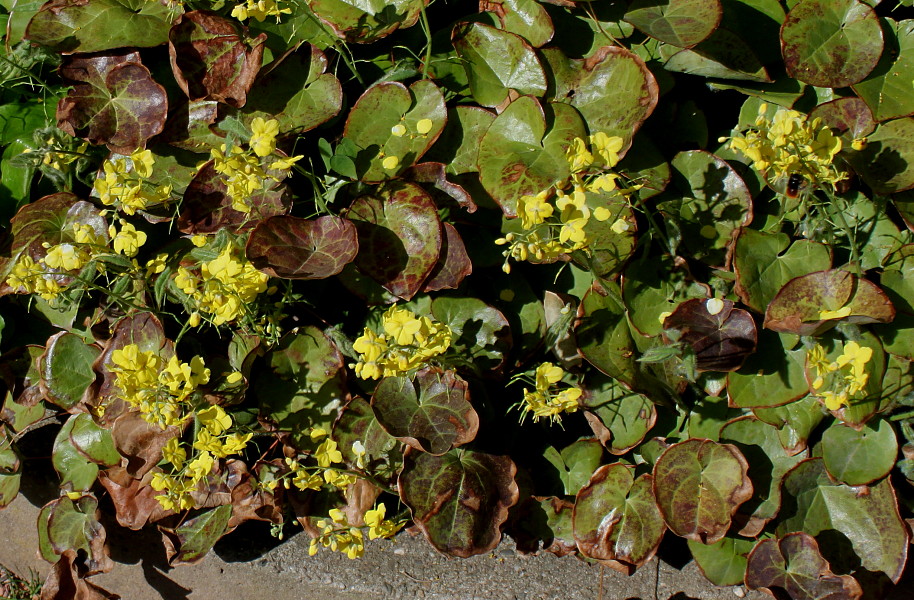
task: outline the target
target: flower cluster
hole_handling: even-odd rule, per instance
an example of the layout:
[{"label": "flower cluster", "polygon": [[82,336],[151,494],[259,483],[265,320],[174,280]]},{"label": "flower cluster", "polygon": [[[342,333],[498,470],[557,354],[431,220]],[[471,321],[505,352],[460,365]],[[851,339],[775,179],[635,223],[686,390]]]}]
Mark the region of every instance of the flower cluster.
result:
[{"label": "flower cluster", "polygon": [[[416,122],[415,127],[416,133],[412,133],[407,126],[405,116],[401,118],[401,122],[395,125],[391,129],[391,134],[395,137],[403,137],[408,135],[411,140],[419,137],[425,138],[433,127],[433,121],[427,118],[423,118]],[[386,155],[382,152],[379,152],[378,156],[381,160],[382,167],[387,170],[395,170],[400,164],[400,157],[393,155]]]},{"label": "flower cluster", "polygon": [[[282,481],[286,490],[293,486],[301,491],[310,490],[320,490],[324,484],[343,491],[357,479],[354,475],[344,472],[332,465],[343,463],[343,458],[336,441],[328,437],[328,432],[320,426],[312,429],[309,435],[313,442],[321,442],[310,455],[318,464],[310,466],[303,465],[300,459],[286,458],[285,463],[289,470],[289,476]],[[267,487],[274,489],[280,480],[272,480]]]},{"label": "flower cluster", "polygon": [[165,202],[170,198],[172,189],[170,185],[156,186],[150,182],[154,169],[154,157],[150,150],[137,150],[128,156],[106,160],[102,166],[103,176],[96,178],[93,186],[101,202],[107,206],[113,206],[129,215],[133,215],[137,210],[141,211],[152,205]]},{"label": "flower cluster", "polygon": [[214,325],[219,325],[236,320],[245,313],[246,305],[250,303],[261,293],[267,290],[268,276],[255,268],[230,242],[216,258],[189,268],[183,266],[179,267],[174,281],[176,286],[194,301],[197,311],[191,317],[191,324],[199,323],[199,312],[209,315]]},{"label": "flower cluster", "polygon": [[[612,217],[611,211],[602,205],[590,210],[587,194],[616,193],[626,195],[630,190],[617,188],[617,175],[610,173],[600,173],[593,176],[587,176],[592,169],[612,168],[619,162],[618,151],[622,148],[623,140],[616,136],[608,136],[603,131],[589,137],[589,146],[580,138],[575,138],[566,151],[566,157],[571,175],[570,181],[545,189],[534,195],[524,195],[517,199],[517,213],[520,219],[521,233],[509,233],[494,243],[509,246],[503,253],[506,259],[503,268],[506,273],[510,271],[509,260],[550,262],[577,250],[587,251],[591,241],[588,237],[585,228],[590,220],[605,221]],[[610,228],[619,235],[629,230],[633,225],[624,218],[617,218]]]},{"label": "flower cluster", "polygon": [[[328,512],[330,519],[320,519],[316,524],[321,531],[319,536],[312,539],[309,548],[309,555],[315,555],[320,546],[346,554],[351,560],[361,557],[364,551],[364,535],[363,528],[354,527],[349,524],[345,515],[338,509],[332,509]],[[368,539],[392,538],[404,523],[385,519],[386,509],[385,504],[380,504],[377,508],[366,511],[363,518],[368,531]]]},{"label": "flower cluster", "polygon": [[163,448],[163,462],[171,464],[172,472],[156,471],[153,475],[150,485],[155,491],[162,492],[155,497],[163,508],[173,510],[184,510],[193,508],[195,504],[192,494],[201,482],[213,472],[219,459],[239,454],[244,450],[253,434],[227,433],[233,426],[232,418],[219,405],[212,405],[196,413],[196,418],[199,424],[191,449],[196,452],[193,458],[189,460],[186,446],[179,437],[172,437]]},{"label": "flower cluster", "polygon": [[812,385],[814,392],[824,403],[829,410],[837,410],[843,406],[849,406],[851,400],[865,397],[865,388],[869,376],[865,369],[873,353],[872,348],[861,346],[856,341],[850,341],[844,344],[842,352],[835,361],[829,361],[824,347],[818,344],[807,353],[808,366],[816,372]]},{"label": "flower cluster", "polygon": [[[739,152],[751,160],[755,169],[770,180],[788,178],[792,175],[799,175],[814,185],[831,184],[832,186],[846,178],[846,173],[838,170],[833,161],[842,148],[842,142],[820,118],[809,121],[805,115],[797,111],[779,108],[769,121],[767,115],[767,104],[761,104],[754,127],[729,139],[729,147]],[[722,143],[729,138],[720,138]]]},{"label": "flower cluster", "polygon": [[[41,165],[45,166],[60,172],[65,172],[69,170],[71,164],[84,155],[88,147],[88,143],[84,141],[80,142],[71,137],[67,136],[65,140],[60,140],[54,135],[49,135],[44,141],[44,148],[38,151],[43,155],[41,158]],[[36,152],[32,148],[25,148],[22,153],[27,153]]]},{"label": "flower cluster", "polygon": [[120,398],[139,410],[143,419],[164,429],[170,426],[181,426],[192,410],[189,398],[199,386],[209,382],[210,371],[199,356],[195,356],[189,363],[182,363],[174,354],[166,361],[153,351],[141,351],[137,344],[129,344],[113,351],[108,369],[115,375],[115,385],[118,389]]},{"label": "flower cluster", "polygon": [[537,422],[540,418],[547,417],[553,421],[560,420],[561,413],[571,413],[576,411],[579,407],[578,401],[582,394],[582,390],[577,387],[569,387],[559,388],[558,385],[566,374],[562,368],[545,361],[536,368],[534,378],[534,390],[524,388],[523,402],[519,405],[522,412],[521,421],[525,418],[528,413],[532,413],[534,422]]},{"label": "flower cluster", "polygon": [[[227,194],[232,200],[232,208],[240,212],[249,213],[252,207],[250,197],[258,191],[262,191],[288,177],[292,166],[304,156],[280,157],[274,154],[276,150],[276,137],[279,132],[279,122],[273,119],[268,121],[256,116],[251,125],[252,134],[247,149],[236,146],[229,147],[225,144],[211,150],[215,171],[221,175],[227,187]],[[263,160],[269,158],[268,163]]]},{"label": "flower cluster", "polygon": [[259,22],[263,22],[267,16],[275,16],[277,24],[279,22],[282,14],[291,14],[291,8],[282,6],[282,3],[276,0],[246,0],[245,4],[238,4],[232,9],[231,16],[241,21],[244,21],[251,17],[255,19]]},{"label": "flower cluster", "polygon": [[433,358],[445,352],[450,346],[452,339],[452,332],[448,326],[424,316],[420,317],[409,311],[393,305],[384,314],[382,318],[383,333],[379,335],[367,327],[353,345],[354,350],[359,353],[358,361],[353,367],[357,376],[363,379],[375,379],[406,374],[425,365]]}]

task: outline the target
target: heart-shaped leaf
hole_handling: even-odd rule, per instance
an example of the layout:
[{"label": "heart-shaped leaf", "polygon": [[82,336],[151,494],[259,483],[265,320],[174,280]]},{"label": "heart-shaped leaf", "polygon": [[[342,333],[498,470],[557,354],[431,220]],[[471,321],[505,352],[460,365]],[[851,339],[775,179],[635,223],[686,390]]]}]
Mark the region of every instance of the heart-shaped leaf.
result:
[{"label": "heart-shaped leaf", "polygon": [[597,437],[610,453],[621,456],[639,444],[656,422],[657,412],[654,403],[644,396],[626,389],[613,379],[599,375],[586,380],[586,391],[581,403],[588,410],[585,414],[589,424]]},{"label": "heart-shaped leaf", "polygon": [[47,400],[65,409],[70,409],[83,399],[89,387],[95,380],[95,374],[91,367],[101,351],[97,346],[87,344],[77,335],[66,332],[60,332],[49,339],[45,351],[40,360],[39,367],[42,377],[42,389]]},{"label": "heart-shaped leaf", "polygon": [[746,574],[747,556],[755,545],[757,541],[727,536],[712,544],[705,544],[692,540],[687,541],[689,550],[703,575],[714,584],[719,586],[738,585],[742,583]]},{"label": "heart-shaped leaf", "polygon": [[574,537],[582,554],[592,558],[622,562],[636,568],[650,560],[656,552],[666,528],[652,493],[652,477],[646,473],[634,480],[631,468],[621,463],[602,466],[594,472],[587,485],[578,491],[573,514]]},{"label": "heart-shaped leaf", "polygon": [[57,434],[52,451],[52,463],[61,478],[61,488],[70,491],[85,491],[90,489],[95,482],[99,469],[98,465],[91,461],[75,447],[70,438],[74,428],[77,424],[77,415],[72,415]]},{"label": "heart-shaped leaf", "polygon": [[636,376],[635,348],[623,305],[618,302],[618,286],[611,284],[611,290],[617,294],[606,294],[594,289],[588,290],[579,308],[579,319],[575,327],[575,332],[579,349],[586,360],[610,377],[632,385]]},{"label": "heart-shaped leaf", "polygon": [[[880,571],[896,582],[902,574],[908,551],[908,532],[899,515],[895,492],[889,480],[885,479],[867,488],[867,493],[859,494],[859,489],[837,483],[829,477],[822,458],[810,458],[800,463],[785,475],[782,486],[782,507],[776,533],[781,536],[794,532],[804,532],[828,540],[828,545],[823,547],[827,560],[844,564],[860,564],[863,569],[874,572]],[[834,535],[832,530],[840,531],[841,536]]]},{"label": "heart-shaped leaf", "polygon": [[881,123],[869,137],[867,145],[863,150],[846,152],[848,161],[861,178],[878,194],[891,194],[911,189],[914,185],[914,147],[911,142],[914,138],[914,118],[906,117]]},{"label": "heart-shaped leaf", "polygon": [[351,110],[346,121],[344,136],[359,148],[355,163],[358,177],[365,182],[379,182],[393,177],[419,160],[432,145],[445,126],[447,115],[443,96],[438,87],[429,80],[420,80],[408,87],[396,82],[382,82],[371,87],[363,93]]},{"label": "heart-shaped leaf", "polygon": [[617,192],[603,193],[585,192],[585,204],[592,212],[600,206],[608,211],[608,216],[605,220],[589,219],[583,228],[589,243],[587,252],[577,251],[572,256],[575,261],[598,277],[609,278],[619,272],[634,253],[636,245],[636,220],[629,198]]},{"label": "heart-shaped leaf", "polygon": [[342,410],[333,430],[333,439],[338,442],[340,451],[348,464],[356,464],[358,458],[353,450],[353,444],[358,441],[364,449],[363,464],[371,472],[393,482],[402,463],[402,453],[399,442],[382,428],[369,403],[362,398],[354,397]]},{"label": "heart-shaped leaf", "polygon": [[693,281],[684,264],[680,261],[665,256],[658,260],[652,258],[629,262],[622,276],[622,297],[632,325],[643,335],[652,337],[661,334],[665,313],[671,314],[681,302],[691,298],[704,298],[708,296],[708,287]]},{"label": "heart-shaped leaf", "polygon": [[746,585],[751,589],[761,589],[775,595],[774,589],[784,590],[794,600],[857,600],[862,596],[862,590],[858,582],[849,575],[835,575],[830,569],[829,563],[820,554],[818,543],[813,537],[801,532],[788,534],[778,539],[766,539],[759,542],[749,555],[746,573]]},{"label": "heart-shaped leaf", "polygon": [[764,82],[771,82],[766,69],[756,55],[751,45],[738,34],[720,26],[709,37],[691,49],[680,50],[670,56],[663,66],[668,71],[721,79],[731,79]]},{"label": "heart-shaped leaf", "polygon": [[108,240],[108,223],[95,206],[88,202],[80,200],[73,194],[66,192],[61,192],[42,197],[22,207],[11,220],[11,232],[12,236],[11,253],[14,255],[25,250],[35,260],[47,254],[43,244],[55,245],[66,242],[74,242],[74,225],[87,225],[92,228],[93,232],[104,240]]},{"label": "heart-shaped leaf", "polygon": [[824,417],[821,405],[813,396],[807,396],[796,401],[785,405],[772,408],[753,408],[754,415],[761,420],[776,427],[779,441],[789,455],[796,454],[803,451],[807,446],[807,441],[811,433],[817,427]]},{"label": "heart-shaped leaf", "polygon": [[742,227],[736,239],[732,260],[736,278],[735,291],[743,302],[757,312],[764,313],[773,298],[791,279],[817,271],[828,269],[831,265],[831,256],[829,247],[823,244],[803,239],[790,243],[790,237],[785,234],[762,232]]},{"label": "heart-shaped leaf", "polygon": [[57,126],[68,134],[85,139],[93,144],[106,144],[111,151],[126,155],[145,146],[147,140],[163,130],[168,107],[165,89],[154,81],[149,71],[141,62],[139,53],[134,51],[122,51],[110,53],[66,57],[58,70],[65,82],[73,86],[59,103],[57,109]]},{"label": "heart-shaped leaf", "polygon": [[175,24],[169,33],[169,52],[173,73],[178,84],[191,101],[204,100],[215,100],[236,107],[244,106],[249,91],[260,68],[267,35],[262,33],[254,39],[247,38],[244,28],[237,22],[207,11],[192,11],[183,15]]},{"label": "heart-shaped leaf", "polygon": [[[291,204],[291,195],[286,183],[266,180],[262,188],[244,199],[250,207],[250,212],[241,212],[232,207],[233,199],[229,196],[225,176],[215,171],[214,160],[205,163],[198,171],[185,191],[177,224],[179,231],[191,234],[212,234],[224,229],[235,232],[246,231],[255,226],[260,220],[287,213]],[[265,169],[266,174],[281,180],[286,175],[274,169]]]},{"label": "heart-shaped leaf", "polygon": [[760,332],[758,347],[764,348],[764,352],[757,352],[751,356],[738,371],[729,374],[727,384],[728,399],[730,406],[741,408],[770,407],[783,405],[796,400],[807,394],[809,390],[805,377],[805,368],[806,354],[805,349],[789,350],[784,349],[784,334],[778,334],[764,329]]},{"label": "heart-shaped leaf", "polygon": [[509,91],[513,90],[522,95],[543,96],[547,87],[545,74],[535,53],[529,43],[519,35],[480,23],[459,23],[452,32],[452,43],[466,71],[472,96],[481,106],[494,107],[500,105],[508,97]]},{"label": "heart-shaped leaf", "polygon": [[425,369],[418,372],[413,380],[405,377],[389,377],[382,379],[376,388],[371,400],[371,404],[379,423],[390,435],[417,450],[439,456],[458,446],[468,443],[475,438],[479,425],[479,418],[469,401],[468,383],[451,371],[441,371],[437,369]]},{"label": "heart-shaped leaf", "polygon": [[810,112],[807,120],[813,120],[820,117],[823,123],[827,125],[836,132],[844,136],[851,144],[854,139],[864,138],[874,131],[876,124],[873,113],[864,101],[856,97],[842,97],[819,105]]},{"label": "heart-shaped leaf", "polygon": [[886,323],[894,320],[895,310],[885,293],[874,284],[847,271],[836,269],[815,272],[792,279],[780,290],[768,306],[765,315],[764,327],[778,331],[803,335],[814,335],[822,332],[837,324],[836,319],[843,319],[852,323]]},{"label": "heart-shaped leaf", "polygon": [[591,476],[600,465],[603,454],[603,448],[598,440],[593,438],[582,438],[559,451],[552,446],[547,447],[544,453],[544,457],[556,470],[563,486],[565,495],[575,495],[589,481]]},{"label": "heart-shaped leaf", "polygon": [[32,42],[62,53],[90,53],[125,47],[154,47],[167,42],[168,29],[173,21],[183,12],[183,6],[177,3],[137,0],[52,0],[45,3],[29,23],[25,36]]},{"label": "heart-shaped leaf", "polygon": [[308,4],[313,12],[339,37],[349,42],[364,44],[373,42],[394,32],[399,28],[407,28],[415,24],[423,8],[427,4],[426,0],[308,0]]},{"label": "heart-shaped leaf", "polygon": [[541,51],[552,69],[555,80],[554,96],[558,101],[568,102],[578,110],[584,118],[591,133],[603,132],[610,136],[620,136],[624,141],[618,156],[624,156],[631,145],[633,137],[647,117],[651,115],[658,102],[659,90],[656,80],[642,59],[635,54],[619,46],[606,46],[596,49],[593,54],[583,59],[570,59],[557,48]]},{"label": "heart-shaped leaf", "polygon": [[278,65],[274,63],[268,66],[266,73],[262,72],[249,92],[242,116],[243,122],[249,127],[254,118],[259,117],[265,120],[274,119],[279,122],[279,129],[283,134],[300,133],[311,130],[332,118],[340,111],[343,98],[341,84],[335,75],[325,72],[328,64],[326,56],[316,46],[305,44],[292,54],[282,58]]},{"label": "heart-shaped leaf", "polygon": [[653,470],[653,491],[664,520],[674,534],[704,543],[713,543],[722,538],[730,527],[732,516],[743,503],[753,496],[753,483],[747,476],[748,463],[735,446],[702,439],[691,439],[671,446],[658,458]]},{"label": "heart-shaped leaf", "polygon": [[545,7],[533,0],[483,0],[480,4],[480,10],[490,11],[497,16],[504,30],[520,35],[535,47],[540,47],[549,42],[554,34],[554,28],[553,23]]},{"label": "heart-shaped leaf", "polygon": [[281,214],[261,221],[250,234],[246,248],[246,256],[256,268],[272,276],[290,279],[322,279],[338,274],[344,266],[354,260],[358,252],[358,240],[355,226],[348,220],[328,215],[311,220]]},{"label": "heart-shaped leaf", "polygon": [[561,557],[575,552],[577,548],[573,535],[572,514],[574,503],[555,496],[547,497],[529,497],[517,511],[519,517],[511,523],[510,535],[517,542],[518,550],[522,552],[534,552],[539,549],[541,540],[544,550]]},{"label": "heart-shaped leaf", "polygon": [[739,508],[743,523],[738,533],[743,536],[754,537],[760,533],[767,522],[776,516],[780,507],[780,484],[785,473],[806,457],[806,453],[802,452],[791,456],[786,452],[777,439],[773,426],[752,417],[741,417],[726,424],[720,431],[720,441],[734,444],[746,458],[749,465],[749,476],[753,483],[753,496]]},{"label": "heart-shaped leaf", "polygon": [[897,21],[887,18],[882,21],[887,26],[882,28],[885,35],[885,50],[873,71],[863,80],[853,86],[855,92],[872,110],[872,114],[876,121],[884,121],[899,117],[908,116],[914,113],[914,101],[903,82],[907,79],[914,79],[914,24],[909,20]]},{"label": "heart-shaped leaf", "polygon": [[398,489],[401,499],[410,509],[413,520],[429,541],[437,550],[453,556],[467,557],[488,552],[497,546],[501,538],[500,528],[507,518],[509,508],[517,502],[519,495],[518,487],[514,479],[516,468],[510,458],[457,448],[439,457],[408,449],[404,457],[404,466],[398,480]]},{"label": "heart-shaped leaf", "polygon": [[196,563],[202,560],[219,539],[225,534],[233,511],[232,505],[227,504],[205,512],[193,518],[186,521],[176,528],[165,532],[171,540],[175,547],[175,554],[169,558],[169,564],[173,566]]},{"label": "heart-shaped leaf", "polygon": [[359,251],[354,262],[361,272],[368,275],[393,294],[408,300],[418,292],[438,261],[442,244],[441,225],[434,203],[426,192],[416,185],[409,183],[398,183],[382,191],[382,197],[364,196],[355,200],[345,216],[356,226]]},{"label": "heart-shaped leaf", "polygon": [[792,77],[814,86],[839,88],[860,82],[871,72],[876,65],[883,50],[883,33],[876,14],[872,7],[858,0],[802,0],[791,9],[781,29],[782,51],[788,74]]},{"label": "heart-shaped leaf", "polygon": [[624,19],[646,34],[659,40],[679,47],[686,48],[693,46],[705,39],[717,28],[722,16],[721,0],[634,0],[625,14]]},{"label": "heart-shaped leaf", "polygon": [[501,367],[512,346],[512,332],[508,321],[500,311],[480,300],[472,297],[439,296],[431,303],[431,311],[435,319],[447,325],[452,332],[451,348],[465,359],[471,361],[480,371],[492,371]]},{"label": "heart-shaped leaf", "polygon": [[98,501],[93,496],[82,496],[73,501],[67,496],[63,496],[44,506],[41,514],[47,514],[46,532],[48,545],[56,554],[62,554],[68,551],[82,551],[86,554],[84,575],[110,571],[114,566],[105,547],[106,532],[97,516]]},{"label": "heart-shaped leaf", "polygon": [[822,435],[822,457],[829,474],[839,481],[853,486],[866,485],[884,477],[892,470],[898,453],[898,444],[891,423],[884,418],[874,422],[867,423],[859,431],[836,420]]},{"label": "heart-shaped leaf", "polygon": [[116,466],[120,463],[121,457],[115,447],[111,432],[107,429],[96,424],[88,413],[81,413],[75,416],[73,424],[69,434],[69,440],[75,449],[91,461],[104,467]]},{"label": "heart-shaped leaf", "polygon": [[585,135],[584,125],[579,114],[573,109],[563,105],[553,104],[554,122],[551,130],[546,134],[546,116],[539,102],[531,96],[522,96],[510,104],[495,120],[487,130],[481,141],[477,160],[482,184],[508,217],[516,217],[516,199],[523,195],[534,195],[556,183],[570,176],[564,150],[574,139]]},{"label": "heart-shaped leaf", "polygon": [[426,156],[427,160],[440,162],[446,165],[447,172],[456,175],[478,171],[477,160],[482,138],[496,117],[493,113],[480,107],[461,105],[448,109],[447,124],[437,141]]},{"label": "heart-shaped leaf", "polygon": [[672,331],[677,331],[676,338],[691,347],[696,357],[699,371],[734,371],[740,368],[747,356],[755,351],[757,340],[755,322],[747,311],[734,308],[734,304],[731,300],[709,299],[691,299],[680,304],[673,313],[664,320],[664,336],[668,340],[673,337]]}]

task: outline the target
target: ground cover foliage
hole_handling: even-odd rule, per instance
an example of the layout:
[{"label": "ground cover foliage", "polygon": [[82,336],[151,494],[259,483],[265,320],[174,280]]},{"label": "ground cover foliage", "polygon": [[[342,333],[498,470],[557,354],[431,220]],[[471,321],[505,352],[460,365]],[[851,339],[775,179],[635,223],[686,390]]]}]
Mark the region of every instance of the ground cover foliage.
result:
[{"label": "ground cover foliage", "polygon": [[914,469],[914,24],[906,2],[842,0],[435,1],[249,0],[241,2],[119,0],[2,0],[5,34],[0,66],[0,211],[5,216],[0,264],[4,401],[0,413],[0,507],[17,497],[22,472],[43,459],[27,451],[46,439],[61,495],[41,509],[37,534],[51,569],[42,598],[109,598],[90,578],[112,568],[99,515],[112,512],[121,528],[158,527],[171,564],[195,562],[242,522],[256,520],[279,537],[301,525],[313,539],[311,550],[361,555],[366,539],[391,536],[409,523],[440,551],[460,558],[491,551],[508,532],[521,550],[571,554],[630,573],[652,559],[664,536],[680,536],[712,583],[746,585],[793,599],[882,597],[903,572],[909,550]]}]

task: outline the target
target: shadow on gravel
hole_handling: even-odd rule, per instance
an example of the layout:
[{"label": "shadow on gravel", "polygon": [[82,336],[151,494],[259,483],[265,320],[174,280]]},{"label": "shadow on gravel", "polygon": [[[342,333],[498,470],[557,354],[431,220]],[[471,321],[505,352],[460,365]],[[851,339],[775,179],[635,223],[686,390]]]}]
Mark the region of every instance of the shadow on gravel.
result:
[{"label": "shadow on gravel", "polygon": [[212,549],[224,562],[247,562],[255,560],[263,556],[286,541],[293,535],[300,532],[289,526],[284,532],[285,540],[280,540],[270,535],[270,523],[259,521],[246,521],[240,525],[233,531],[219,540]]}]

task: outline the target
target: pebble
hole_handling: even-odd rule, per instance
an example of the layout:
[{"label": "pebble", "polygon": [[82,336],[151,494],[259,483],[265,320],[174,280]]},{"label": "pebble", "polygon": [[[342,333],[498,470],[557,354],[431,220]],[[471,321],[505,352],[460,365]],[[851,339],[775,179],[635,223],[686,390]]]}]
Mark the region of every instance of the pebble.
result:
[{"label": "pebble", "polygon": [[394,548],[393,553],[396,555],[402,555],[406,554],[406,552],[405,548],[400,547],[395,549]]},{"label": "pebble", "polygon": [[739,598],[743,598],[746,594],[744,589],[740,586],[735,586],[733,589],[733,593]]}]

